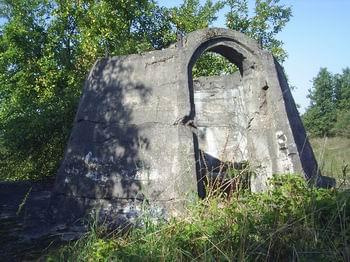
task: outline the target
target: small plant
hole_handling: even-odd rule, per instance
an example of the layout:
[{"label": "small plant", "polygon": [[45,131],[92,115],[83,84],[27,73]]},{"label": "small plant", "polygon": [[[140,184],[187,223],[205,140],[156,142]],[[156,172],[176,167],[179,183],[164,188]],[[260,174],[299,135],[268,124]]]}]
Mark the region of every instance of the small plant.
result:
[{"label": "small plant", "polygon": [[243,161],[239,163],[222,163],[219,168],[219,172],[214,175],[212,172],[207,171],[206,182],[206,197],[209,198],[213,196],[220,196],[227,199],[230,199],[234,193],[239,193],[244,190],[250,190],[250,182],[251,178],[254,173],[251,169],[249,162]]},{"label": "small plant", "polygon": [[32,189],[32,188],[31,186],[25,195],[21,203],[20,203],[16,212],[17,217],[21,212],[27,200]]}]

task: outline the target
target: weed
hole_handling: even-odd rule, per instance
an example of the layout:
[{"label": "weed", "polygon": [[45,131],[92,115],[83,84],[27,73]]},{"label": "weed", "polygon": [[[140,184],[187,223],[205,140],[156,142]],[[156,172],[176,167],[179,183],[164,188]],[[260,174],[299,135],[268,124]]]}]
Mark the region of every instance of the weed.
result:
[{"label": "weed", "polygon": [[16,212],[17,217],[18,216],[22,210],[27,200],[32,189],[32,188],[31,186],[25,195],[21,203],[20,203]]}]

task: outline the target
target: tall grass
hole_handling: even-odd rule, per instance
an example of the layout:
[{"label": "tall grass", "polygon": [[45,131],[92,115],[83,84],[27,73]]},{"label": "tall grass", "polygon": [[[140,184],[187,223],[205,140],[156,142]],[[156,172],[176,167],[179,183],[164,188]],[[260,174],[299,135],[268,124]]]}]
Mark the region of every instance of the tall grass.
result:
[{"label": "tall grass", "polygon": [[329,176],[335,178],[337,181],[337,187],[350,188],[350,139],[342,137],[332,137],[328,138],[326,137],[324,138],[313,138],[310,140],[321,171],[323,175]]},{"label": "tall grass", "polygon": [[49,261],[350,261],[350,191],[330,189],[319,189],[311,187],[301,178],[296,175],[274,176],[270,181],[271,185],[268,191],[260,193],[252,193],[244,190],[234,193],[229,200],[219,197],[214,197],[200,201],[189,207],[190,216],[179,218],[174,218],[166,223],[154,223],[145,217],[139,219],[144,219],[144,227],[131,230],[123,234],[107,235],[101,228],[93,226],[90,232],[83,238],[49,254],[46,258]]}]

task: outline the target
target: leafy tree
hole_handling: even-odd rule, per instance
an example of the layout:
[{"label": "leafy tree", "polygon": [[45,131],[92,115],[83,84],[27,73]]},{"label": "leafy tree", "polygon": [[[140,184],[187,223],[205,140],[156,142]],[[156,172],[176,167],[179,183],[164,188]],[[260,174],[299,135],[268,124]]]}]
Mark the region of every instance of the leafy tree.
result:
[{"label": "leafy tree", "polygon": [[334,123],[334,127],[332,131],[333,131],[335,135],[345,137],[350,138],[350,110],[338,110],[337,113],[336,118],[336,122]]},{"label": "leafy tree", "polygon": [[165,37],[171,29],[168,21],[163,18],[164,12],[152,1],[110,0],[94,1],[86,0],[76,1],[58,0],[2,0],[0,7],[0,13],[5,16],[6,22],[1,28],[0,41],[0,147],[0,169],[1,177],[7,179],[15,179],[40,178],[52,175],[57,169],[71,126],[83,82],[89,69],[99,56],[128,54],[162,47],[168,43]]},{"label": "leafy tree", "polygon": [[279,4],[280,0],[256,0],[254,11],[252,16],[249,15],[248,0],[227,0],[226,2],[230,9],[230,10],[226,15],[226,24],[228,28],[244,33],[256,40],[260,43],[262,47],[268,49],[281,63],[287,58],[287,54],[283,47],[283,42],[277,39],[276,36],[284,27],[290,19],[292,14],[291,7]]},{"label": "leafy tree", "polygon": [[336,110],[336,122],[333,130],[336,135],[344,136],[350,138],[350,68],[344,68],[342,74],[337,74],[334,76],[335,80],[335,85],[334,90],[335,88]]},{"label": "leafy tree", "polygon": [[[48,104],[56,87],[44,74],[48,73],[55,77],[58,71],[46,72],[43,68],[44,47],[48,37],[46,17],[50,15],[51,7],[47,1],[16,1],[1,1],[1,13],[6,15],[7,22],[1,29],[1,49],[0,66],[1,70],[0,79],[1,83],[0,100],[1,104],[0,113],[0,136],[1,142],[0,171],[3,176],[21,177],[23,173],[29,174],[34,170],[41,170],[44,174],[51,164],[44,161],[45,157],[49,158],[58,153],[54,142],[60,139],[61,133],[49,132],[62,122],[57,118],[53,111],[59,101],[55,100]],[[48,83],[43,85],[44,77]],[[50,141],[52,143],[44,143]]]},{"label": "leafy tree", "polygon": [[309,91],[310,105],[303,117],[304,123],[311,135],[316,136],[321,136],[338,135],[350,137],[350,69],[348,68],[344,69],[342,73],[333,75],[325,68],[321,68],[318,74],[313,81],[313,86]]},{"label": "leafy tree", "polygon": [[337,74],[333,77],[335,77],[335,96],[337,109],[342,110],[350,110],[350,68],[347,68],[343,69],[342,74]]},{"label": "leafy tree", "polygon": [[175,7],[170,9],[171,15],[171,22],[173,23],[177,30],[181,32],[182,34],[191,32],[200,29],[209,27],[209,25],[217,19],[217,13],[224,5],[224,1],[217,1],[214,5],[211,0],[206,0],[203,6],[200,4],[199,0],[184,0],[183,4],[179,7]]},{"label": "leafy tree", "polygon": [[335,107],[334,80],[333,75],[325,68],[321,68],[317,76],[313,80],[313,87],[309,91],[308,97],[310,100],[310,105],[307,111],[303,117],[304,123],[307,129],[312,135],[321,136],[327,136],[332,134],[331,130],[333,128],[336,116]]}]

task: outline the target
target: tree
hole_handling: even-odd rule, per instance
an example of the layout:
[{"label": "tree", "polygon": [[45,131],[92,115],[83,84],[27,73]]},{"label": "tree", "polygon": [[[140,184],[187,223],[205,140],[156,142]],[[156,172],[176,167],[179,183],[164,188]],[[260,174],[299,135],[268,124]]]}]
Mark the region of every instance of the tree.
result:
[{"label": "tree", "polygon": [[328,136],[332,134],[332,130],[336,117],[335,105],[336,103],[334,89],[334,78],[332,74],[325,68],[321,68],[317,76],[313,80],[313,85],[309,92],[308,98],[310,99],[310,105],[303,117],[304,123],[306,128],[312,135],[319,136]]},{"label": "tree", "polygon": [[335,88],[336,116],[336,122],[332,131],[337,135],[348,137],[350,138],[350,68],[346,68],[342,70],[342,74],[335,74],[335,85],[334,90]]},{"label": "tree", "polygon": [[214,5],[211,0],[206,0],[203,6],[200,4],[199,0],[184,0],[183,4],[178,7],[170,8],[171,17],[171,21],[174,25],[177,31],[183,34],[191,32],[200,29],[209,27],[210,24],[217,19],[217,13],[224,5],[223,1],[218,1]]},{"label": "tree", "polygon": [[86,0],[76,1],[58,0],[2,0],[0,4],[0,12],[7,21],[1,26],[0,43],[0,153],[0,172],[2,178],[11,179],[41,178],[54,174],[56,170],[69,134],[83,83],[87,73],[94,61],[100,56],[129,54],[162,47],[167,44],[165,36],[171,30],[169,22],[162,17],[164,13],[153,1],[109,0],[96,1]]},{"label": "tree", "polygon": [[317,76],[313,80],[313,86],[309,91],[310,105],[303,116],[303,120],[306,128],[312,136],[324,136],[337,135],[350,137],[350,68],[343,69],[342,74],[332,74],[325,68],[321,68]]},{"label": "tree", "polygon": [[228,28],[241,32],[251,37],[259,42],[263,48],[268,50],[276,57],[278,61],[282,62],[287,58],[287,54],[283,47],[283,42],[277,39],[276,36],[281,31],[291,18],[292,14],[291,7],[279,4],[280,0],[256,0],[253,15],[249,16],[248,0],[227,0],[226,2],[230,10],[226,15],[226,24]]},{"label": "tree", "polygon": [[342,70],[342,74],[337,74],[333,77],[335,77],[335,96],[337,109],[342,110],[350,110],[350,68],[346,68]]},{"label": "tree", "polygon": [[[55,116],[50,114],[57,105],[57,100],[50,105],[47,103],[54,88],[53,82],[46,79],[50,83],[44,86],[42,80],[46,74],[41,65],[44,55],[44,47],[48,37],[46,17],[50,15],[51,5],[46,1],[1,1],[1,13],[6,15],[7,22],[1,29],[1,49],[0,66],[1,70],[0,77],[1,86],[0,97],[1,106],[0,111],[0,137],[1,141],[0,170],[2,176],[22,176],[22,174],[29,174],[35,169],[46,170],[51,163],[43,161],[45,157],[49,158],[57,153],[54,140],[59,140],[60,134],[55,132],[51,135],[49,130],[55,129],[54,124],[60,125]],[[49,72],[54,75],[60,72]],[[44,143],[49,139],[52,143]],[[39,150],[43,155],[38,155]]]}]

